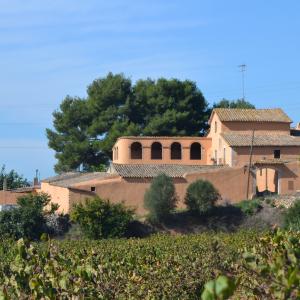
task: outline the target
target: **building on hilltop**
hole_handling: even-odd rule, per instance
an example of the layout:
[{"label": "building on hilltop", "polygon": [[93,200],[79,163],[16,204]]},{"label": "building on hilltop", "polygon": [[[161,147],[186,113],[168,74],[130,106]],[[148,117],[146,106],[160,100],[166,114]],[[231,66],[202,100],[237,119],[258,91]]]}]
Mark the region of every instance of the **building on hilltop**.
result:
[{"label": "building on hilltop", "polygon": [[209,180],[218,189],[221,196],[219,203],[240,201],[266,191],[281,194],[289,194],[300,190],[300,137],[298,133],[300,128],[291,128],[291,119],[280,109],[228,109],[218,108],[213,110],[209,121],[210,129],[206,137],[187,137],[131,136],[119,137],[112,149],[113,155],[111,164],[107,172],[82,173],[74,172],[64,174],[42,180],[40,190],[49,194],[53,202],[59,204],[61,211],[69,212],[74,204],[96,195],[114,202],[124,201],[126,205],[135,208],[138,214],[144,214],[143,199],[145,192],[149,187],[153,178],[162,172],[173,178],[179,200],[178,207],[184,207],[184,198],[186,190],[189,184],[198,179]]}]

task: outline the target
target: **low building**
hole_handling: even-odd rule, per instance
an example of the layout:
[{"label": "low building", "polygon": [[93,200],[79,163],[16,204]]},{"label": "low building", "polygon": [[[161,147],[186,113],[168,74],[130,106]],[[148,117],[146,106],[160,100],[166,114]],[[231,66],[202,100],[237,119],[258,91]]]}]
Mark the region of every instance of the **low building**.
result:
[{"label": "low building", "polygon": [[51,197],[52,201],[60,205],[60,210],[68,213],[74,204],[96,195],[114,202],[124,201],[126,205],[135,208],[139,214],[144,214],[143,200],[145,192],[149,187],[153,178],[159,174],[164,173],[173,178],[178,198],[178,207],[184,207],[184,198],[187,187],[192,182],[198,179],[209,180],[219,191],[222,197],[219,203],[230,202],[237,202],[254,196],[258,193],[267,192],[282,194],[294,193],[300,189],[300,137],[293,133],[291,129],[291,119],[280,109],[214,109],[209,120],[210,130],[206,137],[170,137],[134,136],[120,137],[113,147],[113,160],[107,172],[83,173],[69,173],[46,179],[41,182],[41,191],[48,193]]}]

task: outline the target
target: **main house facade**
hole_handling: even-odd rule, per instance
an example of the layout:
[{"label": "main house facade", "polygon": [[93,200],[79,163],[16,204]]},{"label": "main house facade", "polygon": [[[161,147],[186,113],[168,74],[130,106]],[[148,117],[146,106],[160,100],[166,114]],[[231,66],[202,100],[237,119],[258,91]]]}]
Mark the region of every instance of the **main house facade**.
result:
[{"label": "main house facade", "polygon": [[145,192],[149,187],[153,178],[159,174],[164,173],[173,178],[178,198],[178,207],[184,207],[184,198],[188,185],[198,179],[210,180],[218,190],[221,196],[219,203],[234,203],[267,191],[279,194],[288,194],[300,191],[300,126],[291,129],[292,120],[280,109],[214,109],[209,120],[210,129],[206,137],[192,137],[128,136],[118,138],[112,150],[113,155],[111,164],[107,172],[82,173],[72,172],[46,179],[42,181],[39,191],[46,192],[51,196],[52,202],[59,204],[61,211],[69,212],[74,204],[96,195],[109,199],[113,202],[124,201],[126,205],[133,207],[140,214],[144,214],[143,199]]}]

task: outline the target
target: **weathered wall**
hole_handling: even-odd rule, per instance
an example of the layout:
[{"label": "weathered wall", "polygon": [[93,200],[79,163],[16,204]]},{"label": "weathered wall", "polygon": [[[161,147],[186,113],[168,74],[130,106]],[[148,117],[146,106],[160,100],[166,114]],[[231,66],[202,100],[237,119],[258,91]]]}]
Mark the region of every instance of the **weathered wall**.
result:
[{"label": "weathered wall", "polygon": [[[48,193],[52,198],[52,202],[60,204],[60,211],[69,212],[69,209],[76,203],[83,201],[87,198],[97,195],[104,199],[110,199],[113,203],[124,201],[126,205],[135,209],[138,214],[144,215],[146,212],[143,206],[143,201],[145,192],[150,186],[152,178],[121,178],[119,175],[114,177],[77,184],[73,189],[62,188],[43,183],[42,186],[42,191]],[[221,203],[227,202],[234,203],[246,199],[248,176],[248,172],[247,168],[242,167],[240,168],[226,168],[200,173],[187,174],[182,178],[178,178],[174,179],[176,191],[179,201],[177,206],[181,208],[185,207],[184,203],[184,199],[188,185],[198,179],[204,179],[210,181],[218,190],[222,197]],[[286,165],[266,166],[262,167],[270,169],[269,175],[275,174],[274,169],[278,174],[278,190],[280,194],[288,194],[300,190],[300,162],[296,161]],[[249,196],[252,197],[256,190],[256,183],[251,174],[249,185]],[[268,184],[273,189],[275,190],[274,179],[271,175]],[[264,178],[260,184],[260,179],[258,176],[258,185],[263,189]],[[92,185],[96,189],[94,193],[90,191]]]},{"label": "weathered wall", "polygon": [[68,213],[70,208],[69,197],[70,196],[69,189],[64,187],[55,186],[45,182],[41,182],[41,192],[47,193],[51,198],[52,203],[60,205],[59,206],[58,212],[64,213]]},{"label": "weathered wall", "polygon": [[[123,137],[118,139],[113,149],[114,153],[113,158],[113,163],[132,164],[167,164],[204,165],[208,164],[210,159],[211,147],[211,139],[203,137],[156,137],[158,138],[153,137],[149,138],[144,137],[134,137],[136,138],[128,137]],[[130,152],[130,145],[135,142],[140,142],[142,145],[142,159],[131,159]],[[197,142],[201,144],[201,160],[190,160],[190,147],[193,142]],[[162,159],[159,160],[151,159],[151,145],[155,142],[160,142],[163,148],[162,153]],[[181,144],[182,150],[182,159],[178,160],[171,159],[171,152],[170,147],[173,142],[177,142]],[[114,155],[117,148],[118,155]]]},{"label": "weathered wall", "polygon": [[[209,180],[219,191],[222,196],[222,202],[236,202],[246,198],[248,172],[243,168],[235,169],[229,168],[228,169],[216,170],[204,173],[198,173],[186,175],[185,178],[175,178],[174,181],[177,195],[179,200],[177,206],[181,208],[185,207],[184,203],[184,199],[188,185],[198,179],[202,179]],[[136,209],[137,213],[142,215],[146,212],[143,206],[143,202],[145,191],[150,187],[151,179],[147,178],[120,178],[106,179],[93,184],[96,188],[96,194],[105,199],[109,199],[113,202],[119,202],[124,201],[126,205]],[[77,185],[76,188],[84,189],[88,191],[90,188],[90,183],[86,184]],[[253,190],[253,181],[251,177],[249,188],[251,197]],[[71,203],[78,201],[71,198]]]},{"label": "weathered wall", "polygon": [[279,193],[282,194],[291,194],[297,192],[295,191],[300,191],[300,164],[299,160],[289,163],[285,165],[276,167],[279,173]]},{"label": "weathered wall", "polygon": [[221,135],[222,132],[224,131],[223,124],[220,120],[217,114],[213,114],[212,118],[210,121],[210,127],[211,125],[210,131],[208,135],[211,139],[212,140],[211,145],[211,158],[209,162],[208,160],[208,164],[225,164],[231,166],[232,166],[232,150],[225,141]]},{"label": "weathered wall", "polygon": [[[256,161],[264,159],[274,159],[274,150],[280,150],[281,152],[281,159],[286,160],[292,160],[297,161],[300,157],[300,147],[293,146],[285,147],[272,147],[266,146],[268,147],[254,147],[253,150],[253,156],[252,158],[253,162]],[[236,147],[232,150],[234,151],[233,158],[233,166],[240,167],[249,164],[250,152],[250,147]]]},{"label": "weathered wall", "polygon": [[71,210],[74,205],[80,203],[84,202],[85,200],[90,199],[96,196],[96,193],[95,193],[88,191],[79,190],[70,188],[69,191],[69,200],[70,198],[69,206],[70,204],[69,210]]},{"label": "weathered wall", "polygon": [[16,193],[14,192],[1,190],[0,193],[0,203],[1,205],[6,204],[16,204],[18,198],[24,195],[23,193]]}]

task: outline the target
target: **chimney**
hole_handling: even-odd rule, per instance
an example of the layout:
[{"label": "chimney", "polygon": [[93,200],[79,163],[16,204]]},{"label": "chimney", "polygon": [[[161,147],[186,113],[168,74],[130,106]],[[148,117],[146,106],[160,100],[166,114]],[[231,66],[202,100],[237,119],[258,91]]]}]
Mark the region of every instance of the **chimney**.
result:
[{"label": "chimney", "polygon": [[8,178],[4,177],[3,182],[3,190],[6,191],[7,191],[7,179]]},{"label": "chimney", "polygon": [[298,124],[297,122],[296,129],[299,130],[300,130],[300,121]]},{"label": "chimney", "polygon": [[36,169],[36,174],[33,181],[33,186],[38,186],[39,184],[38,173],[38,169]]}]

